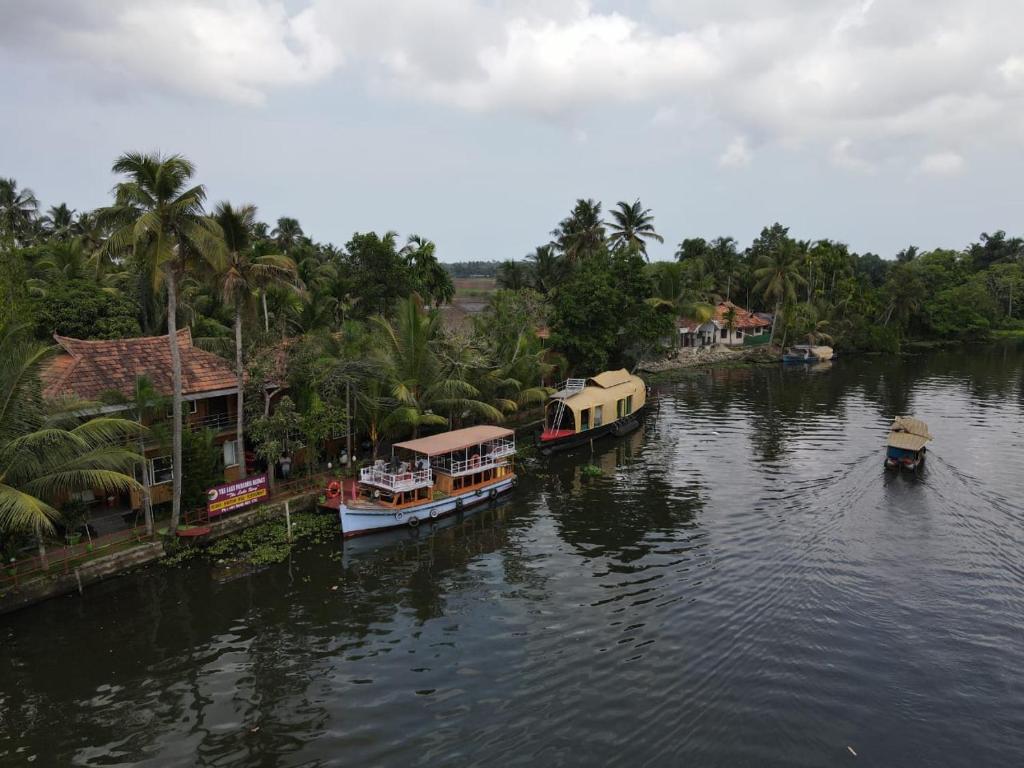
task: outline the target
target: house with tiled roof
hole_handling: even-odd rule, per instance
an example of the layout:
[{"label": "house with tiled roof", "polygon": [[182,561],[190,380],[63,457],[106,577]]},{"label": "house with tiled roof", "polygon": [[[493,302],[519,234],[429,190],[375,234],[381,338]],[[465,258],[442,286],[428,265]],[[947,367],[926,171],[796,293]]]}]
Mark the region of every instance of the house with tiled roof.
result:
[{"label": "house with tiled roof", "polygon": [[762,336],[770,327],[771,323],[746,309],[740,307],[728,300],[718,303],[711,318],[703,322],[697,319],[682,317],[677,322],[679,347],[698,347],[720,345],[739,346],[749,342],[748,340]]},{"label": "house with tiled roof", "polygon": [[[108,340],[83,340],[54,335],[59,350],[41,370],[44,397],[48,399],[86,401],[88,413],[115,413],[129,410],[134,399],[137,379],[146,377],[158,393],[168,398],[166,412],[157,419],[165,425],[169,422],[172,387],[171,361],[168,335]],[[236,427],[237,379],[230,362],[194,345],[188,328],[178,331],[182,376],[183,408],[186,427],[192,430],[212,430],[223,453],[224,481],[239,479],[241,457],[237,456]],[[144,451],[154,483],[151,494],[154,505],[170,500],[172,472],[169,439],[151,437]],[[138,509],[142,499],[137,495],[120,498],[97,498],[86,492],[85,501],[116,507]],[[151,429],[151,434],[159,434],[168,430]]]}]

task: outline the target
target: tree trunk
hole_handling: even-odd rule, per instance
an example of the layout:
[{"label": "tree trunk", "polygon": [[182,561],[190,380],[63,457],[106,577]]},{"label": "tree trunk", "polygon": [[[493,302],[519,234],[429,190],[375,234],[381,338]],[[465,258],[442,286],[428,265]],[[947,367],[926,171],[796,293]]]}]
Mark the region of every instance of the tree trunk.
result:
[{"label": "tree trunk", "polygon": [[169,535],[175,536],[179,524],[181,512],[182,464],[182,398],[181,359],[177,336],[176,312],[177,308],[177,292],[176,277],[172,268],[167,272],[168,316],[167,320],[172,371],[172,508],[168,531]]},{"label": "tree trunk", "polygon": [[269,335],[269,318],[266,297],[266,293],[264,289],[260,289],[260,294],[262,309],[264,317],[265,325],[265,332]]},{"label": "tree trunk", "polygon": [[247,470],[245,456],[244,425],[244,373],[242,349],[242,322],[240,306],[236,306],[234,319],[235,345],[235,356],[237,384],[236,417],[236,458],[239,463],[240,475],[243,479],[247,477]]},{"label": "tree trunk", "polygon": [[777,301],[773,318],[770,336],[769,344],[773,344],[774,342],[775,333],[779,315],[781,306],[781,301]]},{"label": "tree trunk", "polygon": [[[140,437],[139,442],[139,451],[142,458],[141,462],[143,491],[142,497],[144,518],[147,536],[152,536],[154,527],[152,503],[150,493],[151,483],[148,460],[145,457],[145,449],[144,438]],[[140,415],[139,422],[141,428],[142,420]]]},{"label": "tree trunk", "polygon": [[347,466],[351,466],[353,459],[352,448],[353,450],[353,439],[352,435],[353,419],[350,389],[350,382],[346,382],[346,411],[347,427],[346,446]]}]

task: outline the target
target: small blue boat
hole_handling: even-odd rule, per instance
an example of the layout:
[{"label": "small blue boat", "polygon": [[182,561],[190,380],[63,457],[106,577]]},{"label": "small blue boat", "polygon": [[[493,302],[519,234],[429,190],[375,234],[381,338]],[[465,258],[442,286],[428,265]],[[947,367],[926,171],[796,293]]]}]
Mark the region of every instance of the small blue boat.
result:
[{"label": "small blue boat", "polygon": [[788,363],[803,363],[807,364],[828,361],[834,358],[834,352],[831,347],[810,345],[794,345],[786,350],[783,355],[783,362]]}]

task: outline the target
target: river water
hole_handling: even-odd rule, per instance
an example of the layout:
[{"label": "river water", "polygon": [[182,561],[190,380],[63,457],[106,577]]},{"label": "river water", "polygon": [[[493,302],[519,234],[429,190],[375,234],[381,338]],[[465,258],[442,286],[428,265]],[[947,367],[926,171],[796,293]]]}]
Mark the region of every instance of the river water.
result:
[{"label": "river water", "polygon": [[[0,765],[88,766],[555,765],[1003,766],[1024,763],[1024,350],[1009,345],[970,352],[941,352],[904,359],[849,359],[824,368],[721,369],[658,386],[643,428],[624,439],[548,460],[529,460],[515,497],[440,530],[310,546],[282,565],[246,576],[199,562],[175,570],[157,566],[0,619]],[[935,437],[923,475],[888,474],[881,468],[887,423],[904,412],[927,420]],[[605,473],[586,479],[579,470],[593,460]]]}]

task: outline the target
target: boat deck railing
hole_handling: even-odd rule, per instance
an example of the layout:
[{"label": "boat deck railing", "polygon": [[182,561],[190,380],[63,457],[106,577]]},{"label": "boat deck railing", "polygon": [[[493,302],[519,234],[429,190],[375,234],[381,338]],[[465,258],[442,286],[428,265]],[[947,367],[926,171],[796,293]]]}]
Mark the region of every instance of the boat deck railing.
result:
[{"label": "boat deck railing", "polygon": [[396,492],[413,490],[434,485],[432,469],[412,469],[393,471],[386,465],[374,465],[360,469],[360,483],[365,483]]},{"label": "boat deck railing", "polygon": [[514,438],[498,438],[481,444],[481,453],[467,459],[455,460],[450,456],[440,456],[432,458],[432,467],[453,476],[461,476],[504,465],[508,463],[508,458],[514,455],[516,451]]}]

